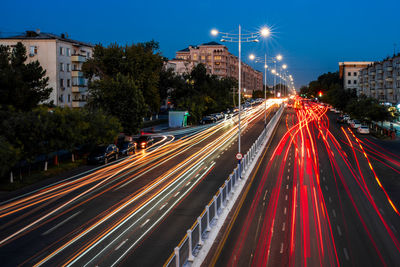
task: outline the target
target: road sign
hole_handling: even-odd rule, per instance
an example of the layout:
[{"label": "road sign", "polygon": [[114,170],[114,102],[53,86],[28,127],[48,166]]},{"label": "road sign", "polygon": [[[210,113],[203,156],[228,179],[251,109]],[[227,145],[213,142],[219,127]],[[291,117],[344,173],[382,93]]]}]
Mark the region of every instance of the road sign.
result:
[{"label": "road sign", "polygon": [[236,159],[239,160],[240,160],[244,157],[243,156],[241,153],[237,153],[236,155]]}]

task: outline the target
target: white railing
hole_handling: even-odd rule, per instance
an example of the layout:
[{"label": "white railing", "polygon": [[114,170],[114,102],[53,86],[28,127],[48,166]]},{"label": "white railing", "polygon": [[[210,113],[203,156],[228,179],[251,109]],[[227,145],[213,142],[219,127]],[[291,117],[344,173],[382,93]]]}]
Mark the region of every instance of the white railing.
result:
[{"label": "white railing", "polygon": [[256,158],[259,151],[272,135],[272,134],[283,112],[283,104],[281,107],[276,113],[260,135],[237,166],[225,181],[197,219],[192,226],[188,229],[186,234],[165,263],[164,267],[180,267],[185,265],[189,262],[193,262],[194,259],[198,254],[206,241],[211,242],[207,238],[213,227],[230,200],[234,195],[236,191],[235,190],[238,184],[242,180],[242,174],[244,174]]}]

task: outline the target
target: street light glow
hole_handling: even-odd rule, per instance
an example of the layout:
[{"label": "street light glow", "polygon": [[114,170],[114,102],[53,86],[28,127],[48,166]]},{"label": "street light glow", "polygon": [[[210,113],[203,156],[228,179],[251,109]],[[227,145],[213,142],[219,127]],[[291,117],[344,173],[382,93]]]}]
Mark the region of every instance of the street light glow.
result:
[{"label": "street light glow", "polygon": [[219,30],[213,29],[211,31],[211,35],[216,36],[217,36],[219,32],[217,31]]},{"label": "street light glow", "polygon": [[269,67],[265,64],[264,67],[266,69]]},{"label": "street light glow", "polygon": [[273,69],[270,71],[274,74],[277,72],[275,71],[277,70]]},{"label": "street light glow", "polygon": [[287,68],[287,65],[285,64],[283,64],[282,68],[285,69]]},{"label": "street light glow", "polygon": [[280,61],[281,61],[283,57],[282,56],[281,54],[278,54],[276,57],[277,60]]},{"label": "street light glow", "polygon": [[260,34],[264,37],[268,37],[270,34],[270,30],[266,27],[265,27],[261,29]]},{"label": "street light glow", "polygon": [[255,59],[255,55],[254,54],[250,54],[249,57],[250,60],[254,60]]}]

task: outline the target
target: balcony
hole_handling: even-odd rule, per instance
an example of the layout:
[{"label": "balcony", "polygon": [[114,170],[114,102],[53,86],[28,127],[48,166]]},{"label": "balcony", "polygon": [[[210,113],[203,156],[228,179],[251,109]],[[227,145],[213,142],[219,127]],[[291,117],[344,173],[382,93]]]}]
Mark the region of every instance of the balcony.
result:
[{"label": "balcony", "polygon": [[393,94],[393,89],[388,89],[386,90],[388,94]]},{"label": "balcony", "polygon": [[374,71],[372,71],[368,74],[371,75],[376,75],[376,72]]},{"label": "balcony", "polygon": [[87,91],[87,87],[83,85],[73,85],[71,91],[74,93],[82,93]]},{"label": "balcony", "polygon": [[86,102],[87,101],[83,100],[79,99],[80,100],[72,100],[72,107],[75,108],[81,108],[85,106]]},{"label": "balcony", "polygon": [[380,69],[376,71],[378,72],[377,73],[381,74],[382,73],[384,72]]},{"label": "balcony", "polygon": [[71,72],[71,76],[74,77],[83,77],[83,72],[82,72],[78,70],[74,70]]},{"label": "balcony", "polygon": [[385,80],[388,82],[393,82],[393,78],[391,77],[387,77]]},{"label": "balcony", "polygon": [[84,62],[86,61],[86,57],[82,55],[72,55],[71,57],[71,61],[74,62]]},{"label": "balcony", "polygon": [[387,71],[391,72],[393,69],[393,67],[389,66],[391,67],[386,67],[386,71]]},{"label": "balcony", "polygon": [[397,76],[396,80],[397,78],[398,82],[400,80],[400,76]]}]

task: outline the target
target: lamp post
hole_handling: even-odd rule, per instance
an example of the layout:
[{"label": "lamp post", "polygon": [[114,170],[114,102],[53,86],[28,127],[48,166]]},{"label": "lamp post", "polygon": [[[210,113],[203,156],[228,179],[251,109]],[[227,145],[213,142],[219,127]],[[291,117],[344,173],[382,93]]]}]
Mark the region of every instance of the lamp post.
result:
[{"label": "lamp post", "polygon": [[[267,28],[262,28],[259,32],[251,33],[241,33],[241,27],[239,24],[238,29],[238,34],[235,34],[223,32],[219,32],[218,30],[214,29],[210,32],[214,36],[221,34],[221,42],[229,42],[238,43],[238,72],[238,103],[239,107],[238,122],[238,153],[241,153],[241,42],[259,42],[258,38],[261,36],[266,37],[270,34],[270,30]],[[240,159],[239,162],[240,164]]]}]

